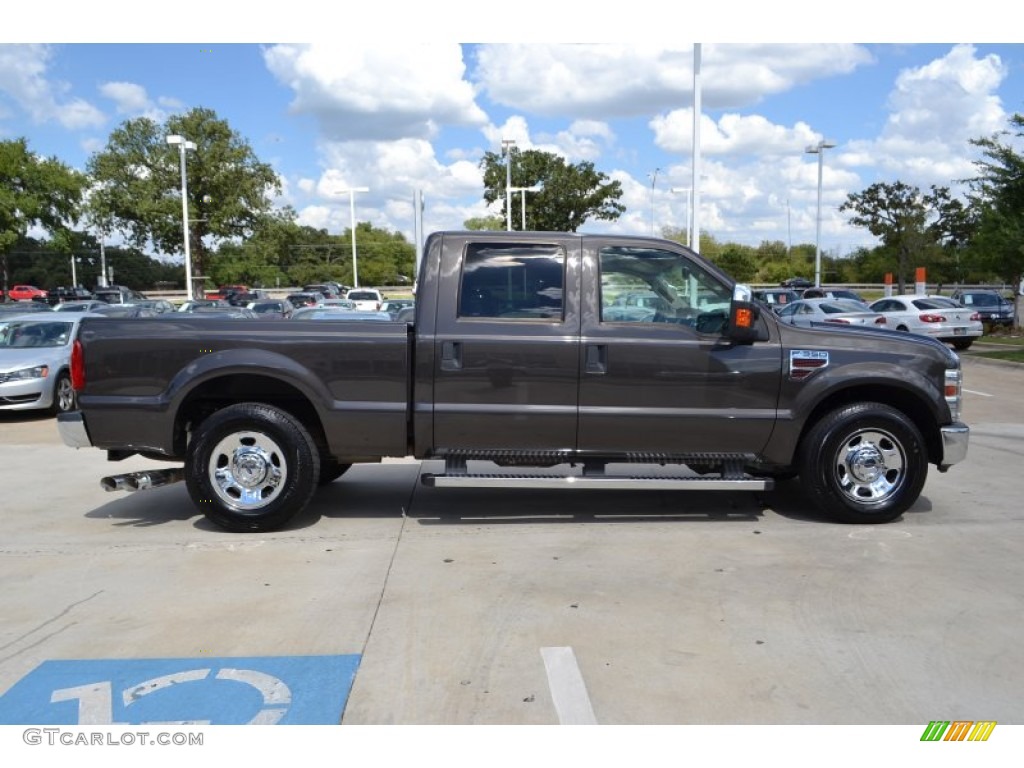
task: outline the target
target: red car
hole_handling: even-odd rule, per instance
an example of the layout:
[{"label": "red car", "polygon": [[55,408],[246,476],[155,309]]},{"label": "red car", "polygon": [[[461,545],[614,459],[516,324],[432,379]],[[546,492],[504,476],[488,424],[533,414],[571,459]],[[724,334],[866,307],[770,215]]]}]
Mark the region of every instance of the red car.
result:
[{"label": "red car", "polygon": [[44,299],[47,297],[47,292],[33,286],[25,285],[15,285],[9,289],[8,295],[9,299],[15,301],[29,301],[35,298]]}]

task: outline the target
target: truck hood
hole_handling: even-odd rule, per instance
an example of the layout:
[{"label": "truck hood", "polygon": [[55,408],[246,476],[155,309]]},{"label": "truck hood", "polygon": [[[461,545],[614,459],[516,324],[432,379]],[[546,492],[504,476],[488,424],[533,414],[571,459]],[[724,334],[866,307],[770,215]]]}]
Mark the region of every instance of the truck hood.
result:
[{"label": "truck hood", "polygon": [[859,326],[846,326],[830,324],[807,328],[803,328],[779,322],[778,326],[783,346],[790,348],[804,346],[819,348],[874,349],[880,352],[898,354],[901,350],[911,354],[924,355],[942,360],[949,367],[960,367],[959,358],[954,351],[938,340],[922,335],[887,329]]}]

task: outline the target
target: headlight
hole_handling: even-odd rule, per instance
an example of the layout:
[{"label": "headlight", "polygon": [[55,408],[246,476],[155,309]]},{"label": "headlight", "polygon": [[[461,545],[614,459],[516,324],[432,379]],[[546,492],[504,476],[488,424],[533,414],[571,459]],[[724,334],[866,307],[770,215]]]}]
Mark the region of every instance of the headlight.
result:
[{"label": "headlight", "polygon": [[47,365],[42,365],[8,372],[4,373],[0,373],[0,383],[6,382],[40,378],[47,378],[49,370]]}]

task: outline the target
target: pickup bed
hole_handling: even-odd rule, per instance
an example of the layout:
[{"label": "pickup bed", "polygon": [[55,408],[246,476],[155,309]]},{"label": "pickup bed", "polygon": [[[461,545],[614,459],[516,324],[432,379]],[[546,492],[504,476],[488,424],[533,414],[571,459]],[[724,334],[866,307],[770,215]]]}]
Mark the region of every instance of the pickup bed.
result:
[{"label": "pickup bed", "polygon": [[[282,527],[306,506],[318,485],[335,480],[351,465],[397,455],[444,460],[444,472],[424,475],[422,481],[435,486],[767,490],[776,479],[799,476],[811,503],[837,521],[876,523],[895,519],[920,496],[930,463],[943,471],[966,456],[969,429],[960,422],[961,372],[956,353],[934,340],[894,331],[786,326],[740,285],[684,246],[657,239],[563,233],[440,232],[426,240],[413,324],[372,321],[295,321],[268,323],[183,317],[84,320],[73,351],[72,370],[80,410],[59,416],[59,427],[67,445],[101,448],[115,461],[134,454],[185,464],[181,469],[105,477],[104,487],[136,490],[184,478],[195,505],[215,523],[233,531],[262,531]],[[469,471],[480,461],[518,469],[514,475]],[[563,474],[531,472],[530,467],[564,467]],[[676,472],[650,472],[650,465],[669,465]]]}]

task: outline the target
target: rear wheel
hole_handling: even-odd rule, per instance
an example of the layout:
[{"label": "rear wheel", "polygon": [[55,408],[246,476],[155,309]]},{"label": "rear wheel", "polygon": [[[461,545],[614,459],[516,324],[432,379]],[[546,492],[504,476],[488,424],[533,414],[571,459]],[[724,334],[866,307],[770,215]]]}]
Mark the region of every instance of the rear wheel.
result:
[{"label": "rear wheel", "polygon": [[230,531],[257,532],[274,530],[283,526],[307,505],[315,490],[320,476],[320,458],[313,439],[303,425],[293,415],[274,407],[257,403],[241,403],[219,410],[202,422],[189,446],[186,467],[186,482],[193,501],[209,520]]},{"label": "rear wheel", "polygon": [[806,493],[819,509],[837,521],[849,523],[883,523],[896,519],[917,500],[927,477],[928,464],[923,439],[915,424],[902,412],[881,403],[859,403],[841,407],[822,418],[806,435],[801,448],[800,475]]}]

